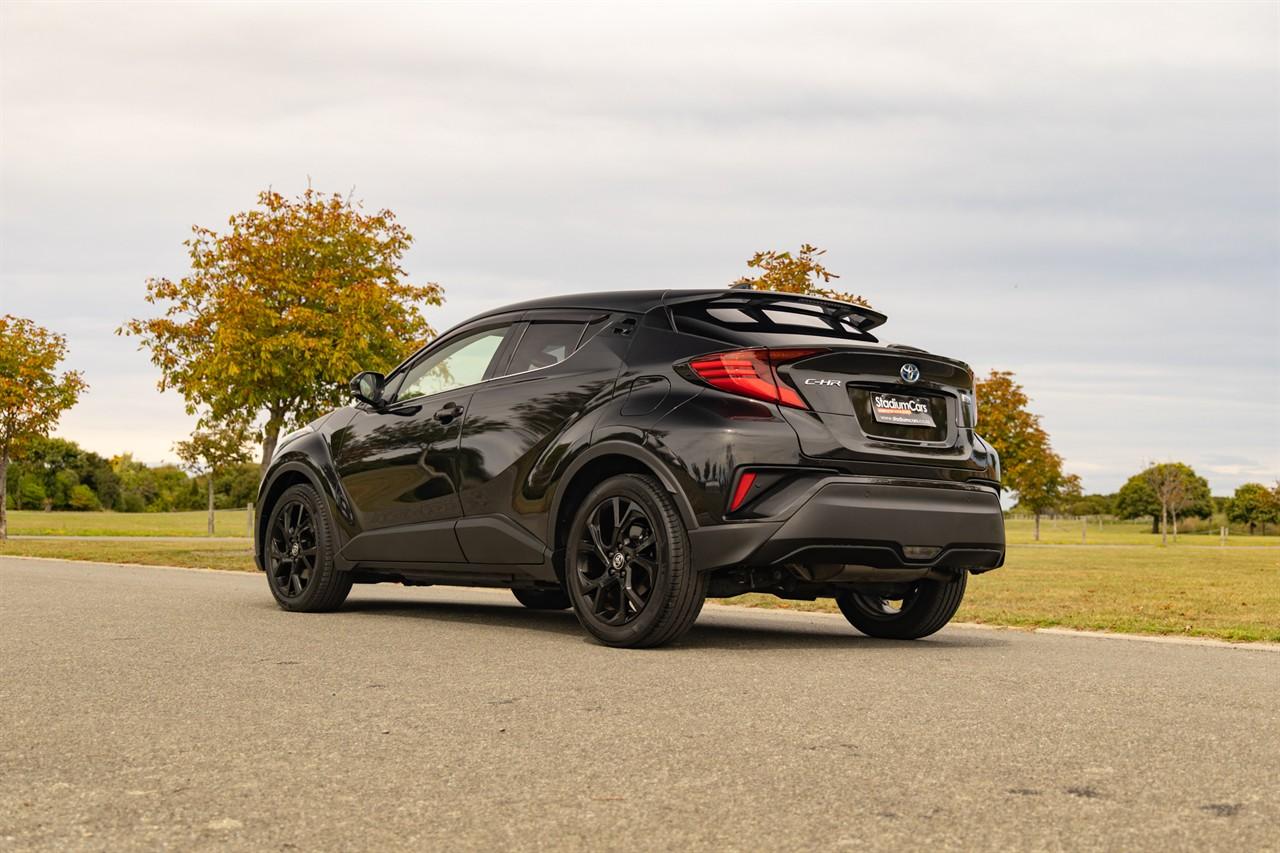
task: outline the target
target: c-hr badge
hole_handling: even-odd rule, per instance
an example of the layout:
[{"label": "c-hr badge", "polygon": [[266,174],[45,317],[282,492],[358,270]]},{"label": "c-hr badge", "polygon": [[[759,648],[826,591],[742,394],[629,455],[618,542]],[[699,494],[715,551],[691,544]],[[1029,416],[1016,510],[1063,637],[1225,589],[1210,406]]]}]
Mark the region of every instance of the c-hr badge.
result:
[{"label": "c-hr badge", "polygon": [[903,381],[907,383],[915,383],[920,377],[920,371],[917,365],[910,363],[904,363],[900,369],[900,375]]}]

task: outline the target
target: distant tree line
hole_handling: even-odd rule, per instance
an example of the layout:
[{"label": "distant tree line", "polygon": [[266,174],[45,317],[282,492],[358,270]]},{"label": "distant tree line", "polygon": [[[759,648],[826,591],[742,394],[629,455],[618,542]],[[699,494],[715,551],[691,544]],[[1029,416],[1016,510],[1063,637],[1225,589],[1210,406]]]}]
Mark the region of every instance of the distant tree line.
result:
[{"label": "distant tree line", "polygon": [[[207,475],[190,475],[177,465],[168,464],[149,466],[126,453],[108,458],[82,448],[74,442],[59,438],[35,438],[28,443],[21,458],[10,462],[7,473],[7,508],[13,510],[112,510],[120,512],[155,512],[205,509],[208,501]],[[228,466],[215,477],[213,501],[216,508],[242,507],[255,501],[260,471],[256,463],[244,462]]]},{"label": "distant tree line", "polygon": [[[1257,532],[1267,533],[1269,525],[1280,524],[1280,482],[1270,488],[1258,483],[1247,483],[1237,488],[1232,496],[1211,496],[1207,482],[1184,463],[1171,462],[1152,465],[1130,477],[1118,492],[1107,494],[1084,494],[1066,498],[1056,505],[1051,514],[1071,516],[1108,516],[1124,519],[1151,519],[1151,533],[1161,533],[1163,518],[1164,529],[1176,535],[1179,521],[1190,518],[1207,519],[1220,517],[1222,522],[1241,526],[1250,534]],[[1013,511],[1031,511],[1019,504]],[[1162,507],[1161,492],[1165,498]]]}]

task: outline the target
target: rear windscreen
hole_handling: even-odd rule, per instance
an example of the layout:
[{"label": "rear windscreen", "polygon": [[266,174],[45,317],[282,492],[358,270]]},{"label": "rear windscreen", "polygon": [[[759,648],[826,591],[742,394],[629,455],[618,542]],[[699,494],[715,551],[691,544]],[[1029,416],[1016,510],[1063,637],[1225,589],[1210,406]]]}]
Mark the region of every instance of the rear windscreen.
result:
[{"label": "rear windscreen", "polygon": [[672,307],[672,315],[679,331],[739,343],[758,339],[762,344],[778,337],[824,338],[851,341],[876,341],[875,337],[858,329],[856,325],[860,318],[856,315],[840,316],[825,312],[821,306],[797,302],[782,302],[759,305],[725,305],[715,301],[683,303]]}]

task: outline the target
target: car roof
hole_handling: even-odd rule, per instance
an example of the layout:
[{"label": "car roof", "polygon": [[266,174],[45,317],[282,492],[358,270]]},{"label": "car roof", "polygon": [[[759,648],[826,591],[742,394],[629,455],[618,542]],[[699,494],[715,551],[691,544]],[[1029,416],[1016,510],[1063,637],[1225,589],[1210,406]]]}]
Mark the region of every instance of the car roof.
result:
[{"label": "car roof", "polygon": [[618,310],[643,313],[663,305],[668,294],[699,296],[704,295],[708,296],[726,293],[726,288],[701,290],[626,290],[568,294],[545,297],[496,308],[480,316],[548,308]]}]

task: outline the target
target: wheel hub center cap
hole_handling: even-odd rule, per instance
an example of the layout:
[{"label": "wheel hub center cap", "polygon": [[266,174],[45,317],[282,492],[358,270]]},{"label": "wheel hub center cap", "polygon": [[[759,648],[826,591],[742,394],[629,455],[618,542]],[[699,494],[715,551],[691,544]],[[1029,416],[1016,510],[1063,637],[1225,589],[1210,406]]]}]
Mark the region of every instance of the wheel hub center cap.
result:
[{"label": "wheel hub center cap", "polygon": [[625,563],[625,558],[623,554],[619,553],[615,553],[611,560],[612,565],[614,569],[621,569]]},{"label": "wheel hub center cap", "polygon": [[296,541],[291,544],[290,550],[291,556],[297,556],[300,551],[300,544]]}]

